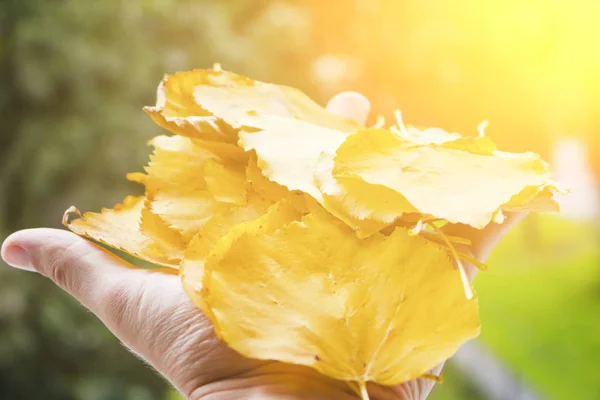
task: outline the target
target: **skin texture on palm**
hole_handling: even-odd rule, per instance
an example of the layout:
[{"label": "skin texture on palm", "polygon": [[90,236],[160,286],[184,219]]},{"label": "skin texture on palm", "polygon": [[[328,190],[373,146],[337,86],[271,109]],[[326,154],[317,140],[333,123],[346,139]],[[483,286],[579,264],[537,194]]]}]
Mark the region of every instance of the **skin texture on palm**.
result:
[{"label": "skin texture on palm", "polygon": [[[347,384],[326,377],[307,367],[248,359],[235,352],[215,337],[211,323],[185,294],[179,277],[166,270],[160,272],[137,269],[100,247],[69,232],[44,228],[20,231],[7,238],[2,247],[2,258],[13,267],[34,271],[50,279],[70,294],[103,321],[107,328],[129,348],[163,375],[188,399],[197,400],[260,399],[357,399],[356,395]],[[523,214],[509,216],[503,225],[493,225],[481,231],[465,226],[454,225],[445,227],[446,233],[469,239],[474,244],[467,249],[477,260],[484,261],[494,246],[512,226],[523,218]],[[418,379],[395,387],[368,385],[369,396],[374,400],[409,400],[426,399],[435,382],[424,379]],[[370,108],[368,100],[357,93],[343,93],[332,98],[327,107],[330,112],[362,122],[366,121]],[[467,266],[470,279],[474,277],[476,268]],[[442,368],[441,364],[431,373],[438,375]]]}]

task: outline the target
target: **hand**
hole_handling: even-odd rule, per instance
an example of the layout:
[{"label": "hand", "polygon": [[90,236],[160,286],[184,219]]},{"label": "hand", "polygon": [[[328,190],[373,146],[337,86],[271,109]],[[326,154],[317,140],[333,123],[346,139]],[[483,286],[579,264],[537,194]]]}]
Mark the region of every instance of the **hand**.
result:
[{"label": "hand", "polygon": [[[229,348],[215,337],[210,322],[184,293],[179,277],[169,272],[152,272],[135,268],[102,248],[69,232],[51,229],[33,229],[18,232],[7,238],[2,247],[2,258],[13,267],[34,271],[50,279],[89,309],[127,346],[169,380],[186,398],[195,400],[260,399],[330,399],[349,400],[357,398],[347,384],[327,378],[306,367],[247,359]],[[451,226],[446,229],[472,240],[473,246],[469,249],[476,258],[483,261],[497,242],[523,215],[513,215],[502,225],[497,225],[479,231],[463,226]],[[394,387],[369,385],[370,397],[375,400],[406,400],[425,399],[433,387],[433,381],[419,379]],[[344,93],[333,98],[327,108],[332,112],[364,122],[370,110],[369,102],[362,96],[351,93]],[[475,268],[469,268],[470,278],[474,275]],[[432,372],[438,374],[441,370],[441,365]]]}]

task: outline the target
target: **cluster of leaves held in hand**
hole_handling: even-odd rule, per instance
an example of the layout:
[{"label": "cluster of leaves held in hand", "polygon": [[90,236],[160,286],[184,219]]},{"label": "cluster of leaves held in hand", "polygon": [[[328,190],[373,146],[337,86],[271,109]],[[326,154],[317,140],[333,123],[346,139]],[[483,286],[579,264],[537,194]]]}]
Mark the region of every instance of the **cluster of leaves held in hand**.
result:
[{"label": "cluster of leaves held in hand", "polygon": [[403,125],[399,117],[396,125],[385,129],[384,123],[368,128],[329,113],[296,89],[264,83],[215,68],[167,75],[159,86],[157,104],[144,110],[161,126],[175,135],[155,137],[151,142],[154,151],[144,173],[130,173],[127,178],[145,184],[145,196],[125,198],[124,203],[98,213],[87,213],[69,223],[67,211],[64,222],[72,231],[161,266],[178,270],[187,293],[213,322],[216,335],[244,356],[307,365],[333,378],[347,381],[360,392],[369,380],[390,386],[421,376],[454,353],[460,345],[478,334],[480,324],[476,299],[461,262],[478,263],[456,247],[469,244],[465,238],[446,236],[441,228],[446,223],[464,223],[478,229],[503,221],[506,212],[521,210],[549,210],[557,208],[552,198],[555,188],[547,164],[534,154],[513,154],[500,152],[486,136],[464,137],[433,128],[423,130]]}]

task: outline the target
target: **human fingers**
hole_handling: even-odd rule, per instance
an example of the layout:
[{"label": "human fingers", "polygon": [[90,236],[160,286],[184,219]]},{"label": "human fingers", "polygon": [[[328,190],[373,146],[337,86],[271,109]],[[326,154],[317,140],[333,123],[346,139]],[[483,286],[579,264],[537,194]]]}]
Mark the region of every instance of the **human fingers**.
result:
[{"label": "human fingers", "polygon": [[370,102],[366,97],[359,93],[355,92],[342,92],[331,98],[327,105],[327,111],[342,117],[357,121],[359,124],[364,125],[370,112],[371,106]]},{"label": "human fingers", "polygon": [[525,218],[529,214],[526,212],[508,213],[505,219],[501,224],[491,223],[482,230],[476,229],[470,226],[459,224],[450,224],[444,227],[444,233],[451,236],[458,236],[467,239],[472,242],[469,249],[474,257],[479,261],[484,262],[489,256],[492,250],[507,233],[517,224]]},{"label": "human fingers", "polygon": [[[100,247],[67,231],[51,229],[31,229],[15,233],[6,239],[2,246],[1,255],[7,263],[17,268],[35,271],[48,278],[70,294],[101,319],[108,328],[128,347],[164,375],[179,389],[185,393],[188,380],[182,378],[180,371],[186,368],[184,364],[199,355],[201,347],[192,341],[212,340],[212,332],[208,320],[191,303],[183,291],[178,276],[137,269]],[[194,348],[186,352],[182,347]],[[203,378],[198,373],[193,379]],[[190,332],[195,332],[196,336],[189,336]]]}]

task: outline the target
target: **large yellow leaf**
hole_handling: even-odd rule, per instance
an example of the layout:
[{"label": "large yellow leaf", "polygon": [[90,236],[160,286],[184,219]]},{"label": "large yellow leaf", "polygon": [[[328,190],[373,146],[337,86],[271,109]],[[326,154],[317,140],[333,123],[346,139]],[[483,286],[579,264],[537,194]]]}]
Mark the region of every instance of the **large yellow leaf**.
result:
[{"label": "large yellow leaf", "polygon": [[[386,221],[417,211],[423,215],[443,219],[453,223],[463,223],[481,229],[491,222],[504,205],[519,204],[522,208],[537,197],[537,193],[554,186],[547,164],[533,153],[517,154],[490,151],[489,145],[478,146],[475,140],[464,140],[438,145],[414,145],[391,131],[383,129],[368,129],[351,136],[338,149],[333,170],[333,176],[343,189],[345,195],[361,206],[353,208],[360,211],[359,217]],[[536,189],[533,197],[530,189]]]},{"label": "large yellow leaf", "polygon": [[356,130],[359,126],[353,121],[342,118],[329,113],[299,90],[289,87],[265,83],[217,69],[196,70],[167,75],[159,86],[156,106],[144,108],[146,112],[160,125],[180,135],[207,139],[233,142],[237,141],[236,130],[241,127],[240,121],[248,115],[266,116],[270,115],[301,119],[316,124],[346,131]]},{"label": "large yellow leaf", "polygon": [[262,218],[235,227],[215,248],[206,262],[200,304],[213,321],[217,335],[239,352],[249,357],[306,365],[336,379],[355,381],[364,386],[365,382],[372,381],[388,385],[397,384],[420,376],[453,354],[461,344],[479,333],[478,301],[465,299],[458,271],[454,269],[446,251],[420,237],[410,236],[406,229],[398,228],[389,236],[376,234],[367,239],[359,240],[346,225],[321,210],[301,218],[292,207],[275,206]]},{"label": "large yellow leaf", "polygon": [[118,204],[112,209],[104,209],[99,213],[86,212],[80,218],[68,221],[70,211],[80,213],[74,208],[69,209],[65,215],[64,223],[70,230],[79,235],[93,239],[116,249],[124,251],[141,259],[160,265],[171,267],[178,267],[182,258],[185,247],[184,240],[177,231],[171,229],[160,217],[149,210],[147,200],[143,197],[127,197],[122,204]]}]

